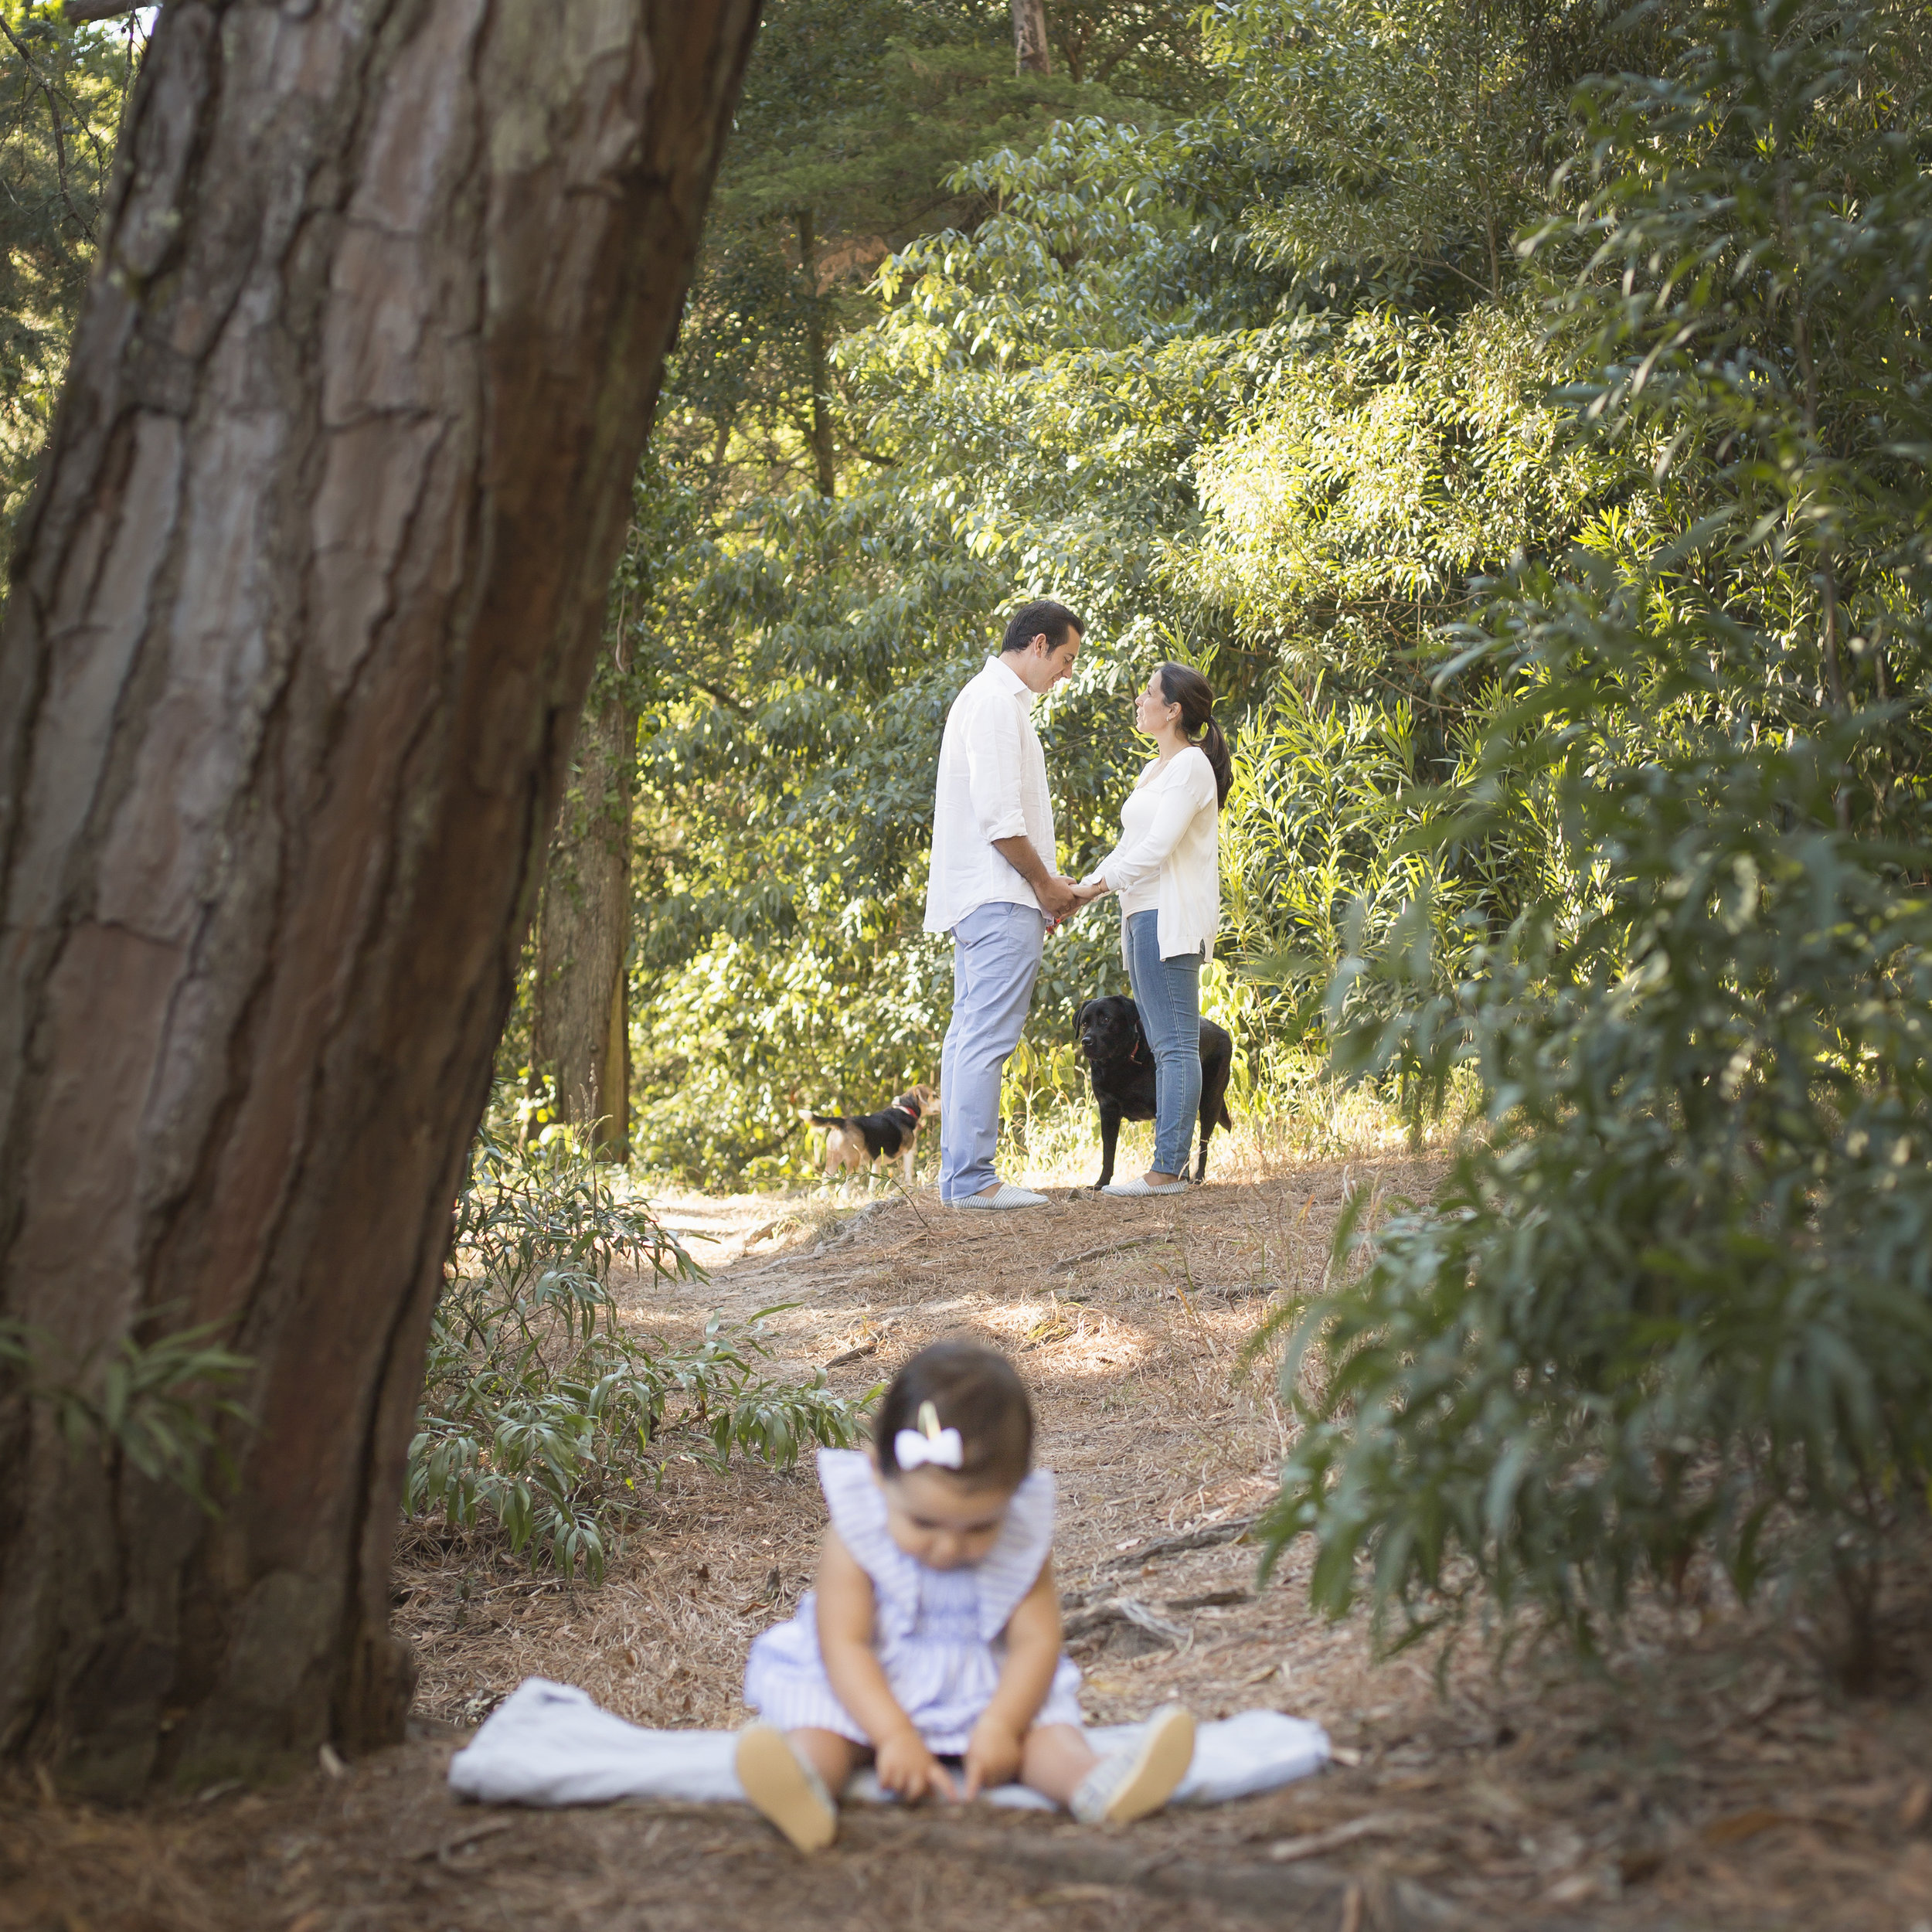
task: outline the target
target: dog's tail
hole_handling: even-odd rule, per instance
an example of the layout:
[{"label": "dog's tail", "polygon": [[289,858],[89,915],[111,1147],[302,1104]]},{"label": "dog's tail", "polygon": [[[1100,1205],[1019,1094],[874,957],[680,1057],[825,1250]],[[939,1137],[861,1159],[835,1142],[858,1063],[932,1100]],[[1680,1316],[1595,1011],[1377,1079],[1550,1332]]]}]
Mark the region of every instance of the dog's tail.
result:
[{"label": "dog's tail", "polygon": [[808,1117],[811,1124],[823,1127],[835,1124],[848,1124],[850,1117],[836,1116],[828,1117],[811,1112]]},{"label": "dog's tail", "polygon": [[1224,1130],[1232,1131],[1233,1122],[1224,1095],[1219,1105],[1218,1124]]}]

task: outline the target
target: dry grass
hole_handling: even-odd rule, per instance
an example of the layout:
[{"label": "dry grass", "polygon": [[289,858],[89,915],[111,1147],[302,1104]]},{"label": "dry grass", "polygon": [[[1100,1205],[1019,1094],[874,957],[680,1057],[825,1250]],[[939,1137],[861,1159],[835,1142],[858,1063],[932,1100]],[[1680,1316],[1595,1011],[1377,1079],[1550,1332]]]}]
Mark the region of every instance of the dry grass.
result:
[{"label": "dry grass", "polygon": [[[768,1323],[791,1359],[826,1362],[867,1344],[874,1352],[832,1373],[835,1387],[857,1396],[941,1332],[972,1332],[1009,1350],[1022,1364],[1040,1403],[1043,1453],[1060,1478],[1063,1519],[1056,1560],[1070,1596],[1115,1588],[1117,1545],[1257,1509],[1269,1492],[1287,1430],[1269,1373],[1243,1367],[1243,1348],[1268,1305],[1318,1287],[1345,1185],[1420,1189],[1427,1177],[1412,1162],[1301,1168],[1274,1185],[1219,1184],[1175,1202],[1130,1203],[1076,1196],[1033,1213],[984,1222],[942,1211],[931,1200],[879,1202],[842,1246],[813,1260],[820,1227],[801,1228],[788,1259],[729,1267],[705,1290],[628,1283],[627,1314],[661,1334],[695,1336],[712,1308],[740,1318],[774,1302],[796,1301]],[[736,1672],[752,1634],[788,1608],[811,1578],[821,1511],[812,1476],[741,1464],[720,1475],[689,1448],[673,1449],[634,1532],[598,1590],[527,1574],[479,1541],[420,1528],[403,1539],[398,1622],[424,1662],[418,1708],[437,1718],[470,1722],[526,1675],[569,1675],[612,1708],[641,1723],[736,1723]],[[1202,1655],[1187,1682],[1205,1708],[1231,1707],[1243,1661],[1218,1689]],[[1093,1690],[1097,1716],[1131,1709],[1135,1691],[1101,1668]],[[1194,1565],[1251,1570],[1251,1550],[1206,1552]],[[674,1197],[662,1205],[674,1226],[692,1219],[692,1205]]]},{"label": "dry grass", "polygon": [[[1429,1162],[1386,1151],[1342,1162],[1277,1161],[1260,1140],[1224,1151],[1208,1188],[1172,1201],[1111,1202],[1073,1193],[1029,1213],[983,1219],[892,1199],[839,1233],[820,1198],[665,1200],[672,1224],[715,1233],[708,1287],[628,1284],[628,1316],[664,1332],[696,1334],[710,1307],[738,1316],[784,1301],[770,1327],[785,1359],[801,1366],[869,1349],[831,1376],[855,1395],[940,1333],[981,1335],[1013,1352],[1034,1388],[1063,1502],[1056,1560],[1070,1608],[1098,1614],[1078,1645],[1094,1718],[1129,1717],[1176,1696],[1205,1715],[1264,1705],[1320,1719],[1342,1750],[1329,1774],[1244,1804],[1151,1821],[1103,1870],[1092,1838],[1041,1818],[979,1821],[994,1850],[969,1854],[913,1818],[860,1818],[834,1853],[804,1864],[740,1811],[669,1807],[497,1819],[452,1807],[440,1777],[450,1745],[430,1736],[332,1781],[107,1818],[20,1793],[0,1810],[1,1927],[274,1926],[293,1932],[491,1926],[920,1927],[1233,1926],[1226,1904],[1155,1896],[1178,1872],[1231,1874],[1277,1923],[1332,1927],[1408,1924],[1400,1881],[1468,1909],[1463,1923],[1911,1931],[1932,1923],[1932,1699],[1908,1665],[1932,1602],[1932,1577],[1902,1580],[1889,1611],[1898,1664],[1881,1697],[1849,1701],[1828,1689],[1795,1638],[1709,1597],[1700,1608],[1650,1608],[1604,1669],[1532,1651],[1499,1671],[1479,1651],[1376,1661],[1360,1619],[1330,1625],[1305,1610],[1306,1553],[1293,1549],[1265,1587],[1246,1542],[1163,1549],[1176,1534],[1239,1525],[1269,1496],[1288,1427],[1265,1366],[1244,1371],[1244,1350],[1266,1309],[1319,1287],[1345,1189],[1424,1192]],[[720,1475],[677,1444],[601,1588],[530,1574],[481,1543],[412,1526],[399,1547],[397,1619],[423,1660],[418,1708],[431,1733],[468,1724],[528,1674],[572,1680],[628,1718],[661,1725],[734,1724],[746,1647],[810,1582],[823,1510],[811,1475],[741,1466]],[[1171,1643],[1103,1612],[1124,1594],[1182,1633]]]},{"label": "dry grass", "polygon": [[[1237,1080],[1228,1094],[1233,1128],[1215,1131],[1209,1162],[1215,1179],[1259,1183],[1314,1164],[1438,1155],[1478,1118],[1479,1096],[1474,1083],[1458,1077],[1440,1117],[1424,1124],[1418,1141],[1387,1100],[1370,1088],[1345,1083],[1329,1073],[1325,1059],[1296,1049],[1270,1048],[1260,1080]],[[1032,1082],[1010,1070],[1004,1104],[1019,1175],[1029,1185],[1058,1188],[1090,1185],[1100,1171],[1094,1112],[1085,1078],[1069,1053],[1034,1058]],[[1141,1172],[1152,1158],[1152,1123],[1125,1123],[1121,1131],[1117,1171],[1124,1175]]]}]

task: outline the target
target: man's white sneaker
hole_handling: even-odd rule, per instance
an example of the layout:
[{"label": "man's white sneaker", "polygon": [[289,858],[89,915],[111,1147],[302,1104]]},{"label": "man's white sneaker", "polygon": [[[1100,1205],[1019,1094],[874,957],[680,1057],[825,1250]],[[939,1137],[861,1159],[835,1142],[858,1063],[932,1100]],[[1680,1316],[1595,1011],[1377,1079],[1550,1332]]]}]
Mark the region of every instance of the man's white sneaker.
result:
[{"label": "man's white sneaker", "polygon": [[1138,1197],[1179,1194],[1189,1191],[1190,1184],[1182,1178],[1161,1185],[1151,1185],[1143,1179],[1136,1178],[1129,1180],[1111,1183],[1099,1191],[1103,1193],[1117,1197]]},{"label": "man's white sneaker", "polygon": [[995,1189],[971,1196],[955,1199],[951,1205],[957,1209],[988,1211],[1002,1211],[1048,1204],[1047,1196],[1009,1183],[1002,1182]]},{"label": "man's white sneaker", "polygon": [[770,1725],[753,1723],[739,1733],[735,1749],[735,1768],[748,1801],[801,1851],[814,1852],[830,1845],[837,1833],[837,1806],[817,1771],[795,1750],[787,1736]]},{"label": "man's white sneaker", "polygon": [[1195,1719],[1184,1706],[1171,1703],[1154,1713],[1138,1744],[1103,1758],[1087,1775],[1069,1801],[1069,1810],[1083,1823],[1128,1824],[1165,1806],[1190,1768],[1195,1747]]}]

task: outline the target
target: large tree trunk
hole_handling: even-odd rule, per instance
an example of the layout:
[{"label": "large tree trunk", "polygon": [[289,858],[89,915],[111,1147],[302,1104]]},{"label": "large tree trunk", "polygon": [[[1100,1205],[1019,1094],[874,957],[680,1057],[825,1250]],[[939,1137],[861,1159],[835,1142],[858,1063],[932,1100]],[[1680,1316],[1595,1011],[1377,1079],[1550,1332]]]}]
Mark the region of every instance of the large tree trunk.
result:
[{"label": "large tree trunk", "polygon": [[600,709],[587,715],[577,737],[572,774],[553,837],[537,923],[538,940],[532,1018],[533,1068],[553,1086],[560,1117],[587,1130],[594,1148],[605,1158],[622,1159],[628,1151],[629,1057],[626,968],[631,933],[630,814],[638,719],[618,692],[611,691]]},{"label": "large tree trunk", "polygon": [[747,0],[170,0],[130,111],[97,272],[0,640],[0,1313],[38,1324],[56,1363],[94,1365],[134,1331],[216,1319],[255,1364],[225,1506],[213,1519],[111,1455],[69,1454],[44,1404],[0,1390],[0,1748],[98,1789],[255,1770],[331,1739],[350,1749],[397,1736],[410,1690],[407,1655],[387,1632],[389,1556],[427,1332],[465,1148],[479,1116],[643,442],[757,11]]},{"label": "large tree trunk", "polygon": [[1043,0],[1012,0],[1012,15],[1015,34],[1016,75],[1023,76],[1029,73],[1044,77],[1050,75],[1052,64]]}]

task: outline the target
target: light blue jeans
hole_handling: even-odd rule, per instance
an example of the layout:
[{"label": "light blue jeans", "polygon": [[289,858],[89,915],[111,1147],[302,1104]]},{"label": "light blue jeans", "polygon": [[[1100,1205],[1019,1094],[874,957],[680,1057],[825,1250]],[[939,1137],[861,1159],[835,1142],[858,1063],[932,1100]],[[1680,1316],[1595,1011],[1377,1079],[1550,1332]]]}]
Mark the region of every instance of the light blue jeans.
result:
[{"label": "light blue jeans", "polygon": [[1156,1098],[1155,1150],[1150,1171],[1178,1175],[1186,1174],[1201,1094],[1199,984],[1201,960],[1194,952],[1164,959],[1159,954],[1157,913],[1151,910],[1133,914],[1125,922],[1125,954],[1131,988],[1155,1063]]},{"label": "light blue jeans", "polygon": [[992,1163],[999,1129],[1002,1072],[1024,1028],[1043,946],[1045,922],[1036,906],[993,901],[972,910],[951,929],[954,944],[953,1013],[943,1046],[940,1087],[940,1199],[949,1202],[983,1192],[998,1180]]}]

